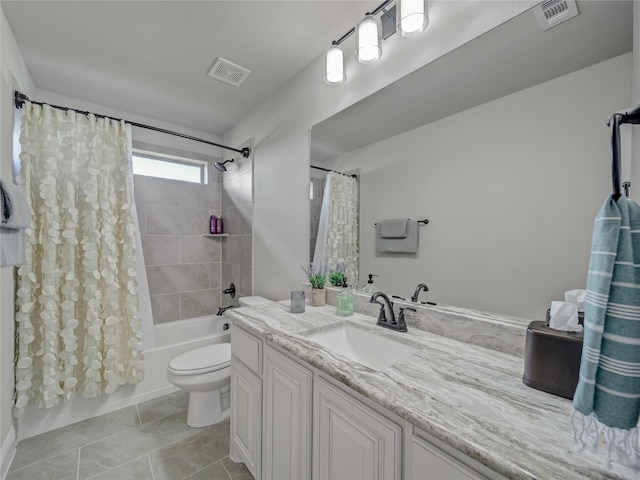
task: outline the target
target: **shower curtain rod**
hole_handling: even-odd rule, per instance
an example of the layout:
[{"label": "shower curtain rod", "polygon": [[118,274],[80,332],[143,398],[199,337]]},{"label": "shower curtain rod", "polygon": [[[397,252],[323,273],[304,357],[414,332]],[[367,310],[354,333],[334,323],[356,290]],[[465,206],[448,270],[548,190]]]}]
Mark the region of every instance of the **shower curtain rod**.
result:
[{"label": "shower curtain rod", "polygon": [[310,168],[312,168],[323,171],[328,172],[338,173],[344,175],[349,176],[353,178],[357,178],[357,175],[353,174],[347,174],[333,170],[328,169],[311,165]]},{"label": "shower curtain rod", "polygon": [[84,116],[93,115],[97,118],[101,118],[110,119],[119,122],[123,121],[129,125],[171,135],[215,146],[223,149],[240,153],[244,158],[248,158],[251,152],[250,148],[246,147],[239,149],[227,146],[199,138],[161,128],[121,119],[116,117],[109,116],[86,111],[82,111],[67,107],[54,105],[43,102],[32,101],[24,94],[18,91],[14,91],[14,101],[16,109],[21,109],[25,101],[41,106],[48,105],[53,108],[65,111],[71,110]]}]

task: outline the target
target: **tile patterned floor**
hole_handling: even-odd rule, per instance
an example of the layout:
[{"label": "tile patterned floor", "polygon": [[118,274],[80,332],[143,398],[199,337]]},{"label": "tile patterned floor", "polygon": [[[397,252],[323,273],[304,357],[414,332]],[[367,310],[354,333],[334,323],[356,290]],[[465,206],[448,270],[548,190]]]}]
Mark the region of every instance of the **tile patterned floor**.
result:
[{"label": "tile patterned floor", "polygon": [[243,463],[235,463],[229,459],[229,420],[210,427],[193,428],[186,425],[188,395],[185,391],[171,394],[20,441],[6,480],[254,480]]}]

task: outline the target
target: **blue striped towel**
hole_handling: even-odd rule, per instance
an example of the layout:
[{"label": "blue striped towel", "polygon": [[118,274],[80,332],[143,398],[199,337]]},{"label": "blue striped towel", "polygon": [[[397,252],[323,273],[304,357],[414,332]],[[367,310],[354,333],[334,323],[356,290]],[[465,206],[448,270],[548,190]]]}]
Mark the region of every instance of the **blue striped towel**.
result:
[{"label": "blue striped towel", "polygon": [[[626,457],[632,465],[638,466],[637,438],[638,432],[637,426],[640,413],[640,205],[622,195],[616,202],[611,195],[605,202],[595,220],[585,302],[584,338],[579,381],[573,400],[574,409],[588,417],[596,432],[593,444],[597,444],[601,432],[609,442],[609,463],[613,447]],[[598,423],[605,427],[599,430]]]}]

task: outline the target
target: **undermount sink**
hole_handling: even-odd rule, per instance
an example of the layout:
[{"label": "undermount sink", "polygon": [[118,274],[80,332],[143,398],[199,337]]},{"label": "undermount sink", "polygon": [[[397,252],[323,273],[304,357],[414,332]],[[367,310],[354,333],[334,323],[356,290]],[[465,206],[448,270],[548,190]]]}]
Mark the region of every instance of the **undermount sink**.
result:
[{"label": "undermount sink", "polygon": [[419,350],[406,344],[384,336],[379,336],[368,331],[348,326],[340,326],[329,330],[310,335],[307,338],[334,352],[346,357],[358,363],[377,369],[384,369],[403,360],[411,355],[419,352]]}]

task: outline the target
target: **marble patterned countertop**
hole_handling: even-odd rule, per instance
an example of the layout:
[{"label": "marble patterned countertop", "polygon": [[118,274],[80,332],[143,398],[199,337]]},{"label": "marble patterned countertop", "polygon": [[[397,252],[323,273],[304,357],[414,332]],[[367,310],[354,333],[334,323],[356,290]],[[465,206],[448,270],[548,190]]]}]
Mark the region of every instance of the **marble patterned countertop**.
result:
[{"label": "marble patterned countertop", "polygon": [[[293,314],[285,303],[270,303],[262,305],[229,310],[225,313],[238,326],[285,350],[461,452],[507,478],[520,479],[640,479],[640,472],[614,462],[613,469],[606,470],[606,448],[602,444],[595,454],[589,447],[580,453],[573,444],[571,419],[571,401],[529,388],[522,383],[523,357],[486,348],[411,327],[408,333],[400,333],[375,326],[375,318],[357,313],[349,317],[336,317],[334,306],[307,307],[304,314]],[[305,337],[344,323],[397,339],[418,348],[420,352],[383,370],[375,370],[334,353]]]}]

